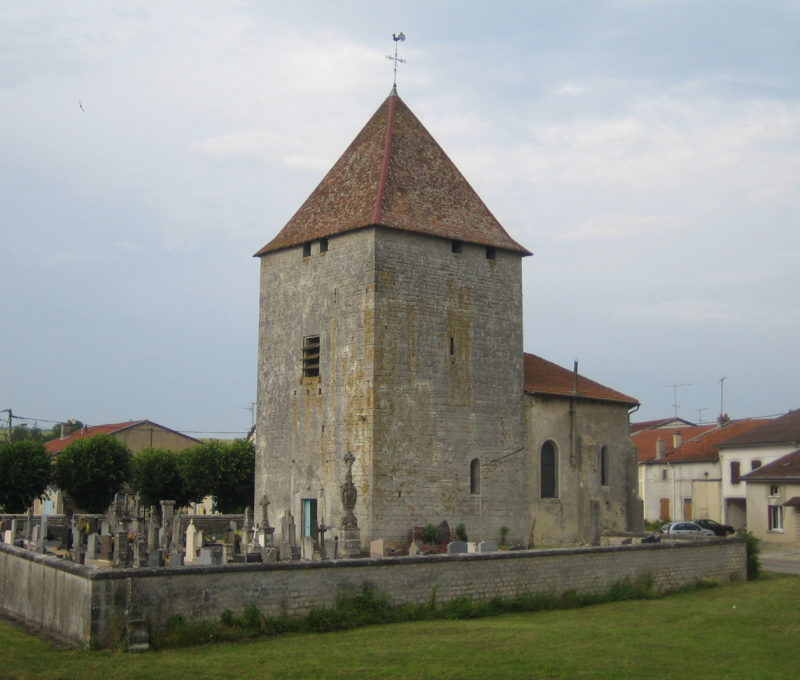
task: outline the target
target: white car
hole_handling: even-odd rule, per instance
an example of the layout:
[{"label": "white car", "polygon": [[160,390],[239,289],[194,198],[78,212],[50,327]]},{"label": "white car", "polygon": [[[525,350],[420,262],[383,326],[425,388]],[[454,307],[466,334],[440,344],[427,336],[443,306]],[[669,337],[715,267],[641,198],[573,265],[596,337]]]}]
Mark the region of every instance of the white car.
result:
[{"label": "white car", "polygon": [[716,534],[712,531],[704,528],[693,522],[677,522],[670,525],[666,533],[669,537],[682,538],[701,538],[714,537]]}]

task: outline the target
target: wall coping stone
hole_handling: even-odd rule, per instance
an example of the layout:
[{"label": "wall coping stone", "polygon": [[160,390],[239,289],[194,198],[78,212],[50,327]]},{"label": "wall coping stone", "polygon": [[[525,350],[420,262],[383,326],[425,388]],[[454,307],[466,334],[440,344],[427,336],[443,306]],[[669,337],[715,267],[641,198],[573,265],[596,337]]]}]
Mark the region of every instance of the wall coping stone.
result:
[{"label": "wall coping stone", "polygon": [[312,570],[410,564],[450,564],[454,561],[533,559],[557,556],[584,555],[590,556],[618,552],[668,550],[676,550],[695,547],[699,545],[742,544],[746,542],[744,538],[718,538],[666,541],[658,543],[609,546],[600,546],[501,551],[484,553],[462,553],[370,558],[353,558],[318,561],[288,561],[273,563],[235,563],[223,565],[196,565],[176,567],[157,567],[100,569],[78,564],[70,560],[0,543],[0,550],[31,561],[42,563],[57,569],[93,580],[107,580],[144,577],[175,576],[181,574],[199,574],[286,571],[291,570]]}]

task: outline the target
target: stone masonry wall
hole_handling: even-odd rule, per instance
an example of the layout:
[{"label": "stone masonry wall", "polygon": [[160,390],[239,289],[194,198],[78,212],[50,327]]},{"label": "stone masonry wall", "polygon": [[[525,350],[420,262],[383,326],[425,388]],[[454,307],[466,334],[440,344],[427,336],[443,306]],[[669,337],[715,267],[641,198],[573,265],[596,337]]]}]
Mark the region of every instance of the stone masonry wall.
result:
[{"label": "stone masonry wall", "polygon": [[[541,545],[597,544],[603,532],[641,531],[641,502],[637,495],[637,475],[636,450],[630,441],[627,405],[538,395],[527,395],[525,405],[528,443],[527,464],[528,495],[530,499],[531,523],[535,522],[535,543]],[[555,498],[542,498],[540,482],[541,448],[546,441],[552,441],[556,446],[557,493]],[[600,451],[605,445],[607,454],[607,484],[601,484]]]},{"label": "stone masonry wall", "polygon": [[[304,257],[302,246],[270,253],[262,258],[259,339],[257,446],[254,509],[265,493],[269,500],[270,523],[277,528],[276,540],[280,542],[280,518],[286,510],[294,514],[299,539],[302,520],[302,499],[317,500],[317,520],[335,528],[340,523],[343,512],[339,492],[347,474],[343,456],[350,450],[356,458],[352,473],[360,495],[355,514],[365,536],[370,534],[371,509],[369,498],[372,459],[372,318],[374,230],[364,229],[329,238],[326,251],[318,240],[309,244],[311,253]],[[307,336],[320,336],[319,377],[302,377],[302,343]]]},{"label": "stone masonry wall", "polygon": [[[485,246],[463,242],[456,253],[450,240],[379,228],[376,235],[375,332],[375,405],[373,502],[374,524],[381,531],[373,538],[403,539],[409,527],[447,520],[452,528],[463,522],[472,540],[499,539],[501,525],[510,527],[510,540],[521,541],[527,524],[523,479],[523,456],[508,455],[524,446],[523,408],[521,255],[498,250],[488,259]],[[470,462],[478,459],[481,479],[477,489],[470,489]]]},{"label": "stone masonry wall", "polygon": [[672,590],[709,578],[724,582],[746,579],[746,545],[742,539],[720,539],[711,541],[563,550],[504,552],[445,556],[311,562],[152,569],[96,570],[0,544],[0,607],[32,623],[77,642],[106,648],[112,641],[112,630],[130,614],[145,618],[151,626],[160,626],[175,613],[191,619],[217,619],[226,608],[239,615],[252,602],[265,616],[306,614],[312,607],[331,606],[341,592],[359,592],[364,583],[370,583],[378,593],[386,594],[396,603],[428,603],[434,594],[440,604],[464,596],[480,601],[526,593],[602,593],[619,581],[651,576],[655,589]]},{"label": "stone masonry wall", "polygon": [[88,577],[90,570],[69,561],[0,543],[0,608],[51,635],[80,644],[88,643],[91,631],[91,615],[90,602],[92,583]]}]

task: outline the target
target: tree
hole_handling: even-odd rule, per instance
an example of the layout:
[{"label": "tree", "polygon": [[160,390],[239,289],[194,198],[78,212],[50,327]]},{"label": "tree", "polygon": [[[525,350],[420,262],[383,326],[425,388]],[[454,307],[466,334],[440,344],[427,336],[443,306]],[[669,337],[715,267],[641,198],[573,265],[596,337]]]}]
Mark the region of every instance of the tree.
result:
[{"label": "tree", "polygon": [[130,480],[130,484],[133,491],[138,494],[145,507],[154,506],[158,508],[161,500],[174,500],[177,508],[186,506],[192,499],[187,495],[183,478],[181,474],[181,453],[159,448],[149,448],[138,452],[133,460]]},{"label": "tree", "polygon": [[41,442],[27,441],[0,444],[0,505],[7,513],[23,513],[29,508],[35,499],[42,497],[50,481],[52,470],[49,456]]},{"label": "tree", "polygon": [[246,506],[251,504],[254,493],[255,461],[255,452],[253,443],[242,439],[238,439],[230,442],[226,442],[218,449],[217,456],[218,478],[213,494],[216,508],[219,512],[228,513],[235,513],[242,512]]},{"label": "tree", "polygon": [[244,440],[222,441],[217,440],[204,443],[182,452],[181,470],[187,495],[191,500],[198,501],[209,495],[213,496],[216,509],[220,512],[227,513],[241,512],[252,500],[254,487],[255,455],[253,444]]},{"label": "tree", "polygon": [[105,511],[130,475],[132,455],[126,445],[109,435],[99,435],[92,437],[78,440],[69,445],[60,455],[56,461],[53,478],[58,487],[71,497],[78,507],[90,513],[101,513]]}]

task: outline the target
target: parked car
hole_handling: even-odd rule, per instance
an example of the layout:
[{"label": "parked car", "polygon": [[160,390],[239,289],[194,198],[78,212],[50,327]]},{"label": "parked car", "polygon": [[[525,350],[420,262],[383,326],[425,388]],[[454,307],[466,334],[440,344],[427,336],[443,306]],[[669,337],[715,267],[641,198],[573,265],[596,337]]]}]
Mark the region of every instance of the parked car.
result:
[{"label": "parked car", "polygon": [[670,525],[666,533],[668,536],[678,538],[703,538],[717,536],[712,530],[704,528],[694,522],[677,522]]},{"label": "parked car", "polygon": [[660,531],[660,533],[664,534],[668,534],[670,526],[672,526],[673,522],[666,522],[661,526]]},{"label": "parked car", "polygon": [[711,530],[718,536],[726,536],[735,533],[735,531],[733,527],[729,525],[723,525],[711,519],[695,519],[691,521],[697,524],[703,528]]}]

